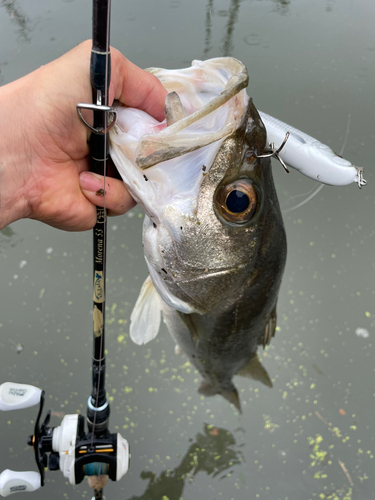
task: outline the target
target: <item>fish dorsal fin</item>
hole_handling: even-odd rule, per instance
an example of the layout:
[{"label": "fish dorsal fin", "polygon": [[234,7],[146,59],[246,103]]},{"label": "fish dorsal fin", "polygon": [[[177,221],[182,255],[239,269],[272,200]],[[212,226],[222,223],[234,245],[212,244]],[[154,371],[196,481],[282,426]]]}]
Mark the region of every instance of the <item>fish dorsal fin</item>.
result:
[{"label": "fish dorsal fin", "polygon": [[130,336],[133,341],[134,342],[139,345],[145,344],[154,339],[157,335],[160,327],[161,317],[161,300],[149,276],[148,276],[142,286],[140,293],[130,317]]},{"label": "fish dorsal fin", "polygon": [[167,123],[167,126],[173,125],[176,122],[188,116],[186,111],[181,102],[180,98],[176,92],[170,92],[166,97],[165,102],[165,106],[164,110]]},{"label": "fish dorsal fin", "polygon": [[248,364],[242,369],[237,372],[236,375],[253,379],[261,382],[268,387],[272,387],[272,382],[267,372],[261,363],[258,357],[257,352],[250,360]]}]

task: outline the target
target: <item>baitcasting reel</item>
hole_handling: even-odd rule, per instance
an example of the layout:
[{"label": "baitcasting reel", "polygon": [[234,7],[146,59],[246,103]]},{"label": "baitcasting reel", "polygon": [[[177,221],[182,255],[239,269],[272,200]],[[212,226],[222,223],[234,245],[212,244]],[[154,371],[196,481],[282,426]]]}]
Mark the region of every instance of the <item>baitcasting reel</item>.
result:
[{"label": "baitcasting reel", "polygon": [[40,403],[39,411],[35,426],[34,435],[28,437],[28,444],[34,448],[35,458],[39,472],[27,471],[18,472],[7,469],[0,474],[0,496],[4,497],[17,492],[34,491],[44,485],[45,473],[45,467],[52,471],[60,470],[72,485],[80,483],[85,476],[95,476],[108,475],[111,480],[116,481],[120,480],[128,470],[129,464],[129,449],[128,442],[118,433],[111,434],[107,429],[95,432],[90,431],[86,434],[84,430],[84,416],[76,414],[65,415],[59,427],[48,427],[50,419],[50,411],[46,416],[44,421],[40,426],[40,422],[44,404],[44,391],[31,385],[11,383],[8,382],[0,385],[0,411],[6,411],[27,408]]}]

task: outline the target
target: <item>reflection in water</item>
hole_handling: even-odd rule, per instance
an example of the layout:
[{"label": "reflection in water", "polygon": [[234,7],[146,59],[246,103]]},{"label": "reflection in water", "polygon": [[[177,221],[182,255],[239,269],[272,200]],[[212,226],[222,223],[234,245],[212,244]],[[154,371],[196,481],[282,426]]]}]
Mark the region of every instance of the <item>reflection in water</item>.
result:
[{"label": "reflection in water", "polygon": [[326,12],[332,12],[334,4],[335,4],[334,0],[328,0],[326,6]]},{"label": "reflection in water", "polygon": [[[227,25],[223,38],[221,53],[226,57],[230,56],[233,50],[233,40],[235,25],[237,21],[241,0],[231,0]],[[212,36],[212,22],[213,0],[208,0],[206,11],[206,16],[205,27],[206,29],[204,54],[207,54],[212,48],[211,42]],[[289,6],[292,0],[273,0],[276,6],[274,9],[282,15],[289,14]],[[227,15],[227,11],[219,11],[216,13],[220,16]],[[245,40],[249,45],[253,45],[250,40],[249,43]]]},{"label": "reflection in water", "polygon": [[235,24],[237,20],[238,16],[238,12],[241,0],[231,0],[231,4],[229,10],[229,16],[226,33],[224,35],[222,52],[225,57],[230,55],[233,48],[233,36]]},{"label": "reflection in water", "polygon": [[150,480],[145,492],[140,496],[133,496],[128,500],[159,500],[165,498],[169,500],[180,500],[185,485],[185,481],[193,479],[200,471],[205,472],[209,476],[215,477],[243,461],[243,455],[236,443],[234,436],[227,429],[219,428],[205,424],[203,433],[198,433],[194,443],[192,443],[181,462],[175,469],[164,471],[157,477],[154,473],[147,471],[141,472],[141,478]]},{"label": "reflection in water", "polygon": [[204,53],[207,54],[212,47],[211,44],[211,37],[212,37],[211,33],[212,21],[212,14],[213,0],[209,0],[207,5],[206,14],[206,19],[205,24],[206,28],[205,45]]},{"label": "reflection in water", "polygon": [[[222,53],[225,57],[229,56],[233,48],[233,36],[235,24],[237,20],[239,8],[241,0],[232,0],[229,9],[229,15],[226,30],[224,34],[223,39]],[[206,54],[210,51],[212,47],[211,43],[212,35],[212,26],[213,4],[213,0],[208,0],[206,11],[205,29],[206,29],[204,54]],[[216,13],[221,17],[226,17],[228,13],[225,11],[221,10]]]},{"label": "reflection in water", "polygon": [[18,29],[17,30],[19,37],[25,42],[29,42],[30,40],[29,34],[30,30],[28,26],[28,18],[19,9],[16,4],[16,0],[2,0],[0,5],[4,7],[13,23],[17,25]]},{"label": "reflection in water", "polygon": [[273,0],[276,5],[276,6],[275,10],[282,15],[288,14],[289,12],[289,6],[291,2],[291,0]]},{"label": "reflection in water", "polygon": [[12,226],[8,226],[0,230],[0,255],[4,253],[5,249],[9,247],[13,247],[17,245],[23,239],[10,227]]}]

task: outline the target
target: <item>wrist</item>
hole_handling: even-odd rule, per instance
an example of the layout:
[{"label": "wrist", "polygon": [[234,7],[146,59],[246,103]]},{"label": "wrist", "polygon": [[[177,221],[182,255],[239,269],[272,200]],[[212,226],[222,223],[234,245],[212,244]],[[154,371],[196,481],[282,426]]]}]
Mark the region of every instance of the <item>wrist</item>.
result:
[{"label": "wrist", "polygon": [[26,191],[25,175],[28,168],[27,163],[26,140],[25,135],[22,130],[25,118],[25,110],[22,102],[23,94],[22,79],[0,88],[0,128],[2,135],[2,139],[0,142],[0,229],[15,221],[28,216],[28,202],[26,196]]}]

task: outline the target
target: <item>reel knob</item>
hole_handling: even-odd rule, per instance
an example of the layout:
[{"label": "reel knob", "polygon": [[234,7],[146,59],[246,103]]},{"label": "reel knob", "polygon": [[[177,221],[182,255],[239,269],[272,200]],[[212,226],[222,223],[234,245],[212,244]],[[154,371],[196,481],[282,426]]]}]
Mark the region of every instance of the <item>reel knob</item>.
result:
[{"label": "reel knob", "polygon": [[31,385],[7,382],[0,385],[0,411],[8,411],[27,408],[39,404],[42,390]]},{"label": "reel knob", "polygon": [[39,473],[31,471],[14,471],[7,469],[0,474],[0,496],[5,497],[10,495],[14,493],[23,492],[29,492],[37,490],[41,487],[41,477]]}]

